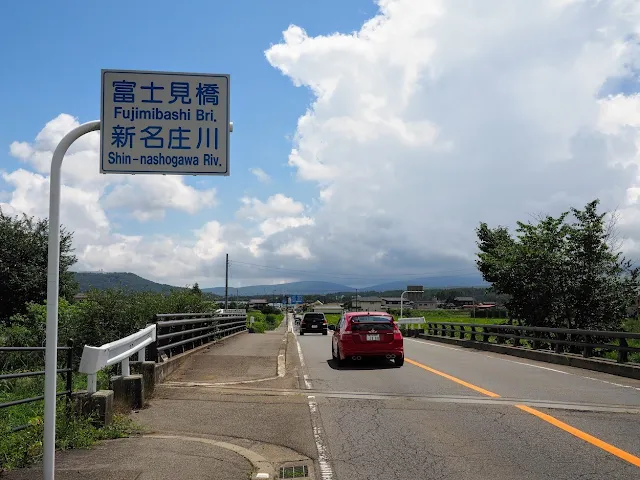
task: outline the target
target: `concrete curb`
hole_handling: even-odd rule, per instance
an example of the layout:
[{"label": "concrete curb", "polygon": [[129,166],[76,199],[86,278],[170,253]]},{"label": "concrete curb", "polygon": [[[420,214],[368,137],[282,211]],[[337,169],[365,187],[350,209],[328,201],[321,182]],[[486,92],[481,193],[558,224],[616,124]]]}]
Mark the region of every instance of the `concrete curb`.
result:
[{"label": "concrete curb", "polygon": [[253,479],[266,479],[275,478],[275,470],[271,463],[264,457],[253,451],[235,444],[226,442],[213,440],[205,438],[171,434],[148,434],[143,436],[146,438],[151,438],[167,440],[182,441],[189,441],[202,443],[232,451],[248,460],[253,466],[254,470]]},{"label": "concrete curb", "polygon": [[288,327],[285,331],[278,353],[277,364],[277,377],[281,378],[285,376],[286,372],[286,354],[289,334]]},{"label": "concrete curb", "polygon": [[245,329],[244,331],[238,332],[210,342],[183,353],[171,357],[166,361],[155,365],[154,375],[155,379],[155,385],[159,384],[179,367],[188,357],[205,349],[215,344],[222,342],[227,339],[234,337],[238,335],[248,333]]},{"label": "concrete curb", "polygon": [[622,364],[594,358],[585,358],[581,356],[569,354],[558,354],[550,351],[534,350],[521,347],[517,347],[505,345],[501,345],[456,338],[436,336],[424,334],[419,334],[417,338],[443,343],[503,354],[539,361],[585,369],[635,379],[640,379],[640,365],[630,364],[626,363]]}]

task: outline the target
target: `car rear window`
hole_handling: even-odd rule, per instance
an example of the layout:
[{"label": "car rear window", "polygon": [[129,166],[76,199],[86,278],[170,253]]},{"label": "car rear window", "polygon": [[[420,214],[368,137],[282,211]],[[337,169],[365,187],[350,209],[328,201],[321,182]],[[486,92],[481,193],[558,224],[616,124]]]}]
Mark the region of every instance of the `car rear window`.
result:
[{"label": "car rear window", "polygon": [[392,318],[385,316],[356,316],[352,317],[351,330],[354,331],[368,331],[372,330],[381,331],[392,331],[393,327]]},{"label": "car rear window", "polygon": [[324,320],[324,316],[325,315],[317,313],[319,314],[305,314],[304,319],[307,320],[315,321],[320,320]]},{"label": "car rear window", "polygon": [[385,323],[389,323],[392,321],[392,317],[386,316],[359,315],[352,317],[352,323],[373,323],[378,322]]}]

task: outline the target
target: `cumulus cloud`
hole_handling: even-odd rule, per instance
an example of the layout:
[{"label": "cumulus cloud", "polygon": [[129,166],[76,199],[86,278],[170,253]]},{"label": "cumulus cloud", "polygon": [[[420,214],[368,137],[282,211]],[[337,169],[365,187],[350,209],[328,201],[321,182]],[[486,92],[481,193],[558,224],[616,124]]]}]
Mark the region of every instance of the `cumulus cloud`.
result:
[{"label": "cumulus cloud", "polygon": [[[216,191],[195,189],[176,177],[102,176],[97,173],[97,135],[88,135],[75,146],[64,164],[68,201],[79,213],[76,227],[84,232],[80,258],[84,265],[107,270],[133,269],[152,278],[184,284],[196,280],[208,285],[224,271],[224,252],[236,261],[234,281],[246,284],[259,279],[327,278],[328,272],[342,273],[342,281],[366,284],[365,278],[390,278],[402,274],[465,274],[474,272],[475,228],[480,221],[511,226],[535,213],[556,213],[599,197],[607,209],[618,208],[626,253],[640,255],[640,178],[640,95],[614,89],[636,74],[640,66],[640,7],[636,0],[485,0],[378,0],[379,12],[353,33],[310,36],[301,24],[288,26],[279,42],[264,52],[268,61],[297,87],[310,89],[314,99],[298,120],[287,162],[315,198],[306,206],[286,191],[264,198],[242,196],[235,219],[228,224],[209,218],[201,228],[178,238],[167,225],[165,236],[124,236],[108,221],[111,210],[137,205],[131,213],[140,220],[159,219],[168,208],[192,214],[198,206],[216,203]],[[49,157],[56,143],[77,121],[65,114],[49,122],[33,142],[13,142],[10,153],[24,163],[24,168],[3,175],[13,190],[3,207],[44,214]],[[269,176],[255,167],[249,170],[262,182]],[[252,262],[274,267],[269,269],[248,266]]]},{"label": "cumulus cloud", "polygon": [[315,257],[369,271],[452,270],[471,263],[475,249],[474,229],[479,221],[509,225],[536,212],[552,213],[600,197],[608,209],[628,204],[627,193],[638,186],[638,120],[637,97],[620,95],[599,99],[599,92],[608,79],[633,74],[629,66],[638,65],[637,33],[640,25],[637,1],[490,0],[482,2],[423,0],[379,0],[380,12],[355,33],[309,36],[302,26],[291,25],[284,33],[282,41],[266,51],[268,61],[299,86],[310,88],[316,99],[299,121],[289,162],[301,179],[318,185],[320,202],[308,247]]},{"label": "cumulus cloud", "polygon": [[263,169],[259,168],[255,167],[257,168],[250,168],[249,170],[260,182],[265,183],[269,183],[271,182],[271,178]]}]

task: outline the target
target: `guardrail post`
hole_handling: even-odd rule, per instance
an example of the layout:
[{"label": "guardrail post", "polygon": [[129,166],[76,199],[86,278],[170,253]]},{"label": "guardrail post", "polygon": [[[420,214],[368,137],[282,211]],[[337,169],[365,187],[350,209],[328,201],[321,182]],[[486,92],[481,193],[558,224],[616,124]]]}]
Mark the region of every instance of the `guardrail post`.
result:
[{"label": "guardrail post", "polygon": [[515,329],[513,331],[513,335],[514,335],[512,339],[513,341],[513,346],[518,347],[520,346],[520,342],[519,331]]},{"label": "guardrail post", "polygon": [[[562,354],[564,349],[562,343],[557,343],[556,341],[554,348],[555,353],[560,354]],[[561,333],[557,333],[559,334],[556,334],[556,340],[563,340],[567,337],[563,334]]]},{"label": "guardrail post", "polygon": [[482,329],[482,337],[481,341],[487,343],[489,342],[489,334],[486,327],[484,326],[479,327]]},{"label": "guardrail post", "polygon": [[622,337],[620,337],[619,342],[619,347],[617,353],[617,362],[620,363],[624,363],[628,362],[628,351],[624,350],[621,349],[626,348],[628,348],[628,346],[626,338]]},{"label": "guardrail post", "polygon": [[129,358],[126,358],[122,360],[121,365],[121,374],[123,377],[130,376],[130,367]]},{"label": "guardrail post", "polygon": [[[592,356],[592,347],[586,345],[583,347],[583,351],[582,354],[584,358],[588,358],[588,357]],[[585,342],[587,343],[591,343],[591,338],[589,335],[585,335]]]},{"label": "guardrail post", "polygon": [[476,341],[477,339],[476,334],[476,330],[475,326],[471,326],[471,333],[470,338],[472,341]]},{"label": "guardrail post", "polygon": [[533,340],[532,345],[532,349],[536,350],[540,348],[540,342],[538,339],[540,335],[540,333],[534,330],[533,335],[536,339],[537,340]]},{"label": "guardrail post", "polygon": [[92,373],[94,374],[88,374],[87,377],[87,392],[91,394],[95,393],[97,390],[97,373]]},{"label": "guardrail post", "polygon": [[67,371],[65,376],[66,382],[66,392],[67,390],[66,399],[66,404],[68,408],[70,402],[73,388],[72,380],[73,360],[73,340],[69,339],[67,342],[67,346],[68,348],[66,358],[66,367]]},{"label": "guardrail post", "polygon": [[459,337],[461,340],[465,340],[466,335],[466,331],[464,326],[460,325],[459,328]]}]

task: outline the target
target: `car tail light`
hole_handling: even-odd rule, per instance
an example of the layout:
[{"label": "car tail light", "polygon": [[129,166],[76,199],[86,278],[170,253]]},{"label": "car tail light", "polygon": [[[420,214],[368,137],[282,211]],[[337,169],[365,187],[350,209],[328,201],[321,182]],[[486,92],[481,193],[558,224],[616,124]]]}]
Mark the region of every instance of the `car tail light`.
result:
[{"label": "car tail light", "polygon": [[402,334],[397,324],[395,322],[393,326],[394,328],[394,332],[393,330],[394,336],[394,340],[402,340]]}]

